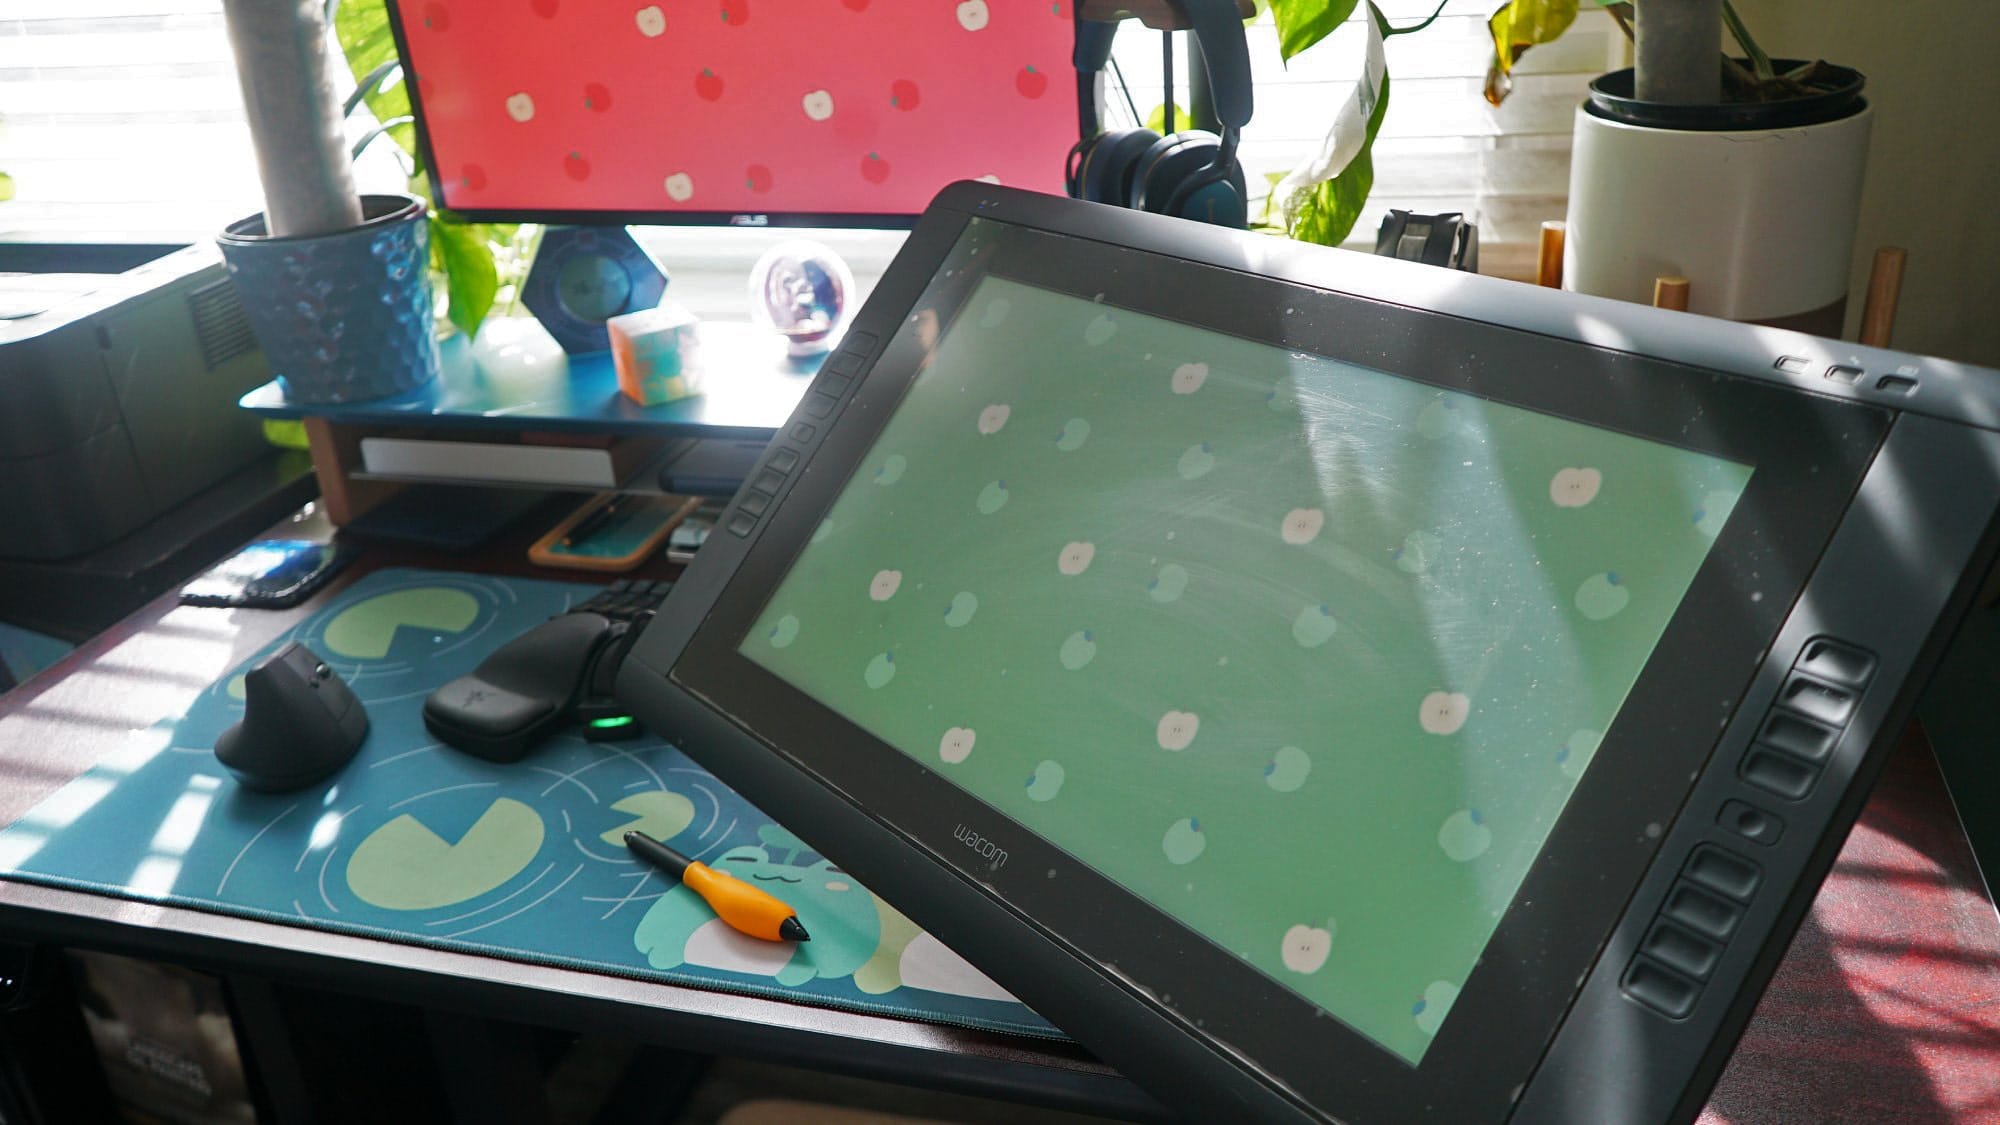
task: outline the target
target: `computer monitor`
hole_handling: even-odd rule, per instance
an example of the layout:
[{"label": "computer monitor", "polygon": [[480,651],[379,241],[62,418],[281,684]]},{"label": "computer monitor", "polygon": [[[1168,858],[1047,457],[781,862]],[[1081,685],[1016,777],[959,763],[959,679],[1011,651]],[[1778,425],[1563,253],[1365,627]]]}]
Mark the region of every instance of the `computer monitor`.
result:
[{"label": "computer monitor", "polygon": [[941,195],[622,670],[617,693],[636,713],[1094,1051],[1197,1120],[1630,1122],[1693,1119],[1993,554],[2000,497],[2000,373],[1024,193],[961,184]]},{"label": "computer monitor", "polygon": [[906,228],[946,183],[969,178],[1061,194],[1064,159],[1079,130],[1071,6],[1039,0],[944,0],[922,3],[834,0],[804,5],[757,0],[600,4],[547,0],[498,5],[392,0],[387,7],[407,74],[420,142],[442,206],[471,220]]}]

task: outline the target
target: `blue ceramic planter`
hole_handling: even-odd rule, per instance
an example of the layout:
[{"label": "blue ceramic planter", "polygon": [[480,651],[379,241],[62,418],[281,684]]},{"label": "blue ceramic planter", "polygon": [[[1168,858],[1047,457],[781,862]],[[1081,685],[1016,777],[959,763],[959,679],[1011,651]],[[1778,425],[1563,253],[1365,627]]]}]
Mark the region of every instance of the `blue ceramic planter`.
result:
[{"label": "blue ceramic planter", "polygon": [[428,268],[428,228],[425,201],[410,195],[363,195],[364,223],[358,227],[325,235],[270,237],[260,214],[229,225],[217,240],[253,330],[289,401],[296,403],[332,404],[377,399],[410,391],[437,378],[438,362]]}]

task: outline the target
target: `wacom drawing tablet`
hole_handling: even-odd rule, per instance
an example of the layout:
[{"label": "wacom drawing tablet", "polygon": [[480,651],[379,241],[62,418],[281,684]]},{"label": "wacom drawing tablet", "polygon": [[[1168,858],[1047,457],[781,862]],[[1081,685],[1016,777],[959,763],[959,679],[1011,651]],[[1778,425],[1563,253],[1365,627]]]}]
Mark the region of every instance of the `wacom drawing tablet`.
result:
[{"label": "wacom drawing tablet", "polygon": [[972,184],[938,198],[623,670],[618,691],[635,712],[1166,1103],[1207,1120],[1666,1121],[1695,1115],[1986,565],[2000,493],[2000,373]]}]

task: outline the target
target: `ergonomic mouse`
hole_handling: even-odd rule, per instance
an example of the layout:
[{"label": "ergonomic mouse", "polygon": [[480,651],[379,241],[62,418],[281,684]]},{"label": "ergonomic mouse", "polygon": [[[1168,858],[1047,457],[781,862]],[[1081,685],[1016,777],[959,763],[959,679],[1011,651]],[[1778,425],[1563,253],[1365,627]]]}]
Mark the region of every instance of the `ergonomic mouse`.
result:
[{"label": "ergonomic mouse", "polygon": [[498,649],[471,673],[437,688],[426,700],[422,714],[428,730],[446,744],[489,761],[508,763],[520,760],[544,736],[573,717],[577,700],[591,689],[594,670],[615,665],[602,660],[627,633],[627,625],[593,612],[571,612],[548,620]]},{"label": "ergonomic mouse", "polygon": [[261,791],[282,791],[305,787],[332,775],[351,759],[368,733],[369,721],[361,701],[319,656],[294,641],[245,674],[245,711],[243,720],[224,731],[215,744],[216,757],[244,787]]}]

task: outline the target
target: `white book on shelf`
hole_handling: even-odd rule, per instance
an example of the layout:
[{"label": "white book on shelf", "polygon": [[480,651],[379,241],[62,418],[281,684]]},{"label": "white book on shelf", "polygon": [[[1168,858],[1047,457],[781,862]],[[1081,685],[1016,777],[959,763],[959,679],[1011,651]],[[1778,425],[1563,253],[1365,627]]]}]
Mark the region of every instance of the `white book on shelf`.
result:
[{"label": "white book on shelf", "polygon": [[379,437],[364,437],[360,442],[363,472],[375,475],[612,489],[618,485],[618,466],[612,449],[512,443],[496,443]]}]

